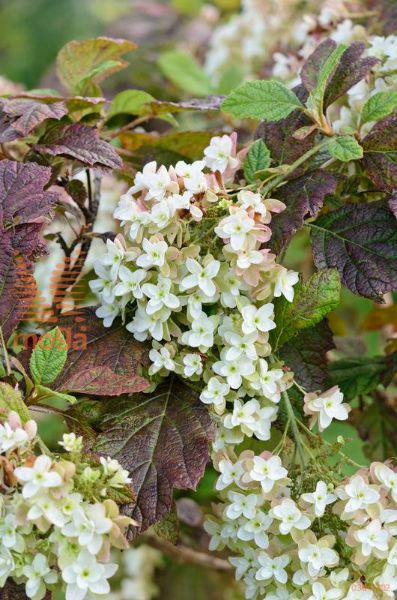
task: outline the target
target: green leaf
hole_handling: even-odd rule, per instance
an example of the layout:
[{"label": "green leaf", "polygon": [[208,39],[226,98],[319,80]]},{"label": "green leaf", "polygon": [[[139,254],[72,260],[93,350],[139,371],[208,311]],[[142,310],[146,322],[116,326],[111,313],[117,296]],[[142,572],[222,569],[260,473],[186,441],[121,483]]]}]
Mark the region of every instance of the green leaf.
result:
[{"label": "green leaf", "polygon": [[324,97],[328,83],[334,73],[343,54],[348,47],[347,45],[341,44],[335,48],[325,61],[321,66],[317,77],[317,81],[315,86],[310,93],[307,103],[307,108],[311,111],[313,111],[321,116],[324,111]]},{"label": "green leaf", "polygon": [[297,335],[300,331],[313,326],[320,322],[327,313],[336,308],[340,299],[340,279],[337,271],[333,269],[327,269],[314,273],[307,282],[296,284],[295,289],[295,295],[292,304],[283,297],[275,300],[275,320],[278,324],[277,329],[273,330],[271,337],[271,344],[275,351],[280,348],[287,342]]},{"label": "green leaf", "polygon": [[357,141],[353,136],[343,135],[345,136],[340,136],[332,137],[329,141],[327,148],[329,152],[332,157],[343,162],[348,162],[352,160],[357,160],[363,157],[363,149]]},{"label": "green leaf", "polygon": [[51,389],[45,386],[38,384],[35,388],[35,392],[36,394],[35,399],[35,403],[39,403],[45,400],[47,404],[49,400],[60,400],[64,403],[72,405],[76,403],[77,401],[75,397],[71,395]]},{"label": "green leaf", "polygon": [[18,414],[23,422],[27,422],[31,417],[28,409],[26,405],[23,400],[21,393],[10,385],[4,382],[0,382],[0,414],[8,414],[9,412],[14,411]]},{"label": "green leaf", "polygon": [[259,80],[242,84],[227,97],[222,104],[222,109],[236,117],[243,118],[250,118],[263,119],[267,121],[278,121],[288,116],[290,113],[298,108],[302,108],[302,104],[296,95],[283,84],[274,80]]},{"label": "green leaf", "polygon": [[256,179],[255,173],[260,170],[267,169],[271,163],[271,159],[270,152],[265,143],[261,139],[257,139],[250,147],[244,163],[244,172],[246,180],[250,183],[254,183]]},{"label": "green leaf", "polygon": [[175,505],[166,517],[154,524],[153,528],[156,534],[161,538],[175,545],[179,539],[179,523],[177,513]]},{"label": "green leaf", "polygon": [[104,37],[100,37],[81,41],[71,41],[60,50],[57,57],[57,73],[62,83],[72,92],[77,94],[98,96],[101,92],[97,84],[112,74],[128,66],[128,62],[120,58],[125,54],[135,49],[137,45],[127,40]]},{"label": "green leaf", "polygon": [[109,118],[119,114],[143,115],[151,113],[151,108],[146,104],[155,100],[153,96],[142,90],[125,90],[116,95],[111,103],[107,117]]},{"label": "green leaf", "polygon": [[331,363],[329,367],[330,379],[330,385],[339,385],[347,401],[351,400],[360,395],[364,395],[369,393],[379,385],[386,367],[385,357],[379,356],[371,357],[344,358]]},{"label": "green leaf", "polygon": [[360,121],[362,125],[368,122],[374,122],[393,113],[397,108],[397,91],[392,90],[390,91],[382,91],[369,98],[363,107]]},{"label": "green leaf", "polygon": [[210,81],[200,65],[190,53],[179,50],[173,50],[162,53],[158,59],[158,63],[164,75],[177,86],[189,93],[204,96],[211,94],[212,89]]},{"label": "green leaf", "polygon": [[45,385],[49,384],[55,380],[61,372],[66,362],[67,352],[68,348],[64,337],[60,329],[56,327],[41,337],[37,343],[31,355],[29,364],[31,373],[35,384],[41,384]]}]

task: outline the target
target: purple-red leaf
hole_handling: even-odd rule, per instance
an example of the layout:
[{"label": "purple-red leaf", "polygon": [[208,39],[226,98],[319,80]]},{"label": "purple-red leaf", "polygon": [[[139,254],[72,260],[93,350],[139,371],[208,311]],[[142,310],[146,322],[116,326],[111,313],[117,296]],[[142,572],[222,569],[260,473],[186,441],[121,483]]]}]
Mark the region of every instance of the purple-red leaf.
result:
[{"label": "purple-red leaf", "polygon": [[0,224],[2,221],[4,227],[11,225],[16,226],[31,223],[43,223],[48,217],[51,207],[58,197],[52,192],[43,190],[51,178],[51,169],[34,163],[23,163],[4,159],[0,164]]},{"label": "purple-red leaf", "polygon": [[[14,131],[17,137],[22,137],[26,136],[47,119],[54,119],[58,120],[67,114],[68,110],[63,101],[57,101],[49,103],[41,102],[37,100],[25,98],[13,98],[11,99],[4,99],[0,100],[0,114],[2,113],[8,123],[8,127],[12,130],[8,135],[13,135]],[[7,137],[7,132],[3,132],[3,136]],[[5,139],[1,141],[9,141]]]},{"label": "purple-red leaf", "polygon": [[284,248],[296,231],[302,227],[305,218],[309,216],[315,217],[322,207],[326,196],[335,192],[337,181],[333,175],[323,170],[315,170],[304,174],[304,175],[287,183],[281,188],[276,197],[286,204],[287,208],[282,212],[273,216],[272,225],[272,237],[270,242],[272,250],[277,254]]},{"label": "purple-red leaf", "polygon": [[54,389],[96,396],[115,396],[140,392],[148,387],[148,381],[137,373],[141,367],[148,364],[147,345],[138,342],[120,325],[116,325],[110,328],[104,328],[101,320],[97,318],[91,309],[80,310],[78,321],[73,314],[61,316],[57,324],[65,332],[65,336],[69,341],[69,349],[67,361],[63,371],[54,384]]},{"label": "purple-red leaf", "polygon": [[107,142],[100,139],[96,128],[80,123],[75,124],[57,125],[52,128],[45,135],[35,147],[35,151],[46,153],[54,156],[61,155],[66,157],[75,159],[82,163],[91,167],[100,167],[116,169],[121,167],[122,162],[115,149]]},{"label": "purple-red leaf", "polygon": [[311,92],[315,87],[317,83],[319,74],[322,67],[326,61],[335,49],[337,45],[335,41],[331,39],[326,39],[326,40],[317,46],[317,47],[308,58],[304,64],[300,73],[301,79],[307,91]]},{"label": "purple-red leaf", "polygon": [[366,48],[365,42],[353,42],[345,51],[342,55],[338,64],[327,86],[324,98],[324,107],[326,108],[334,102],[360,81],[365,78],[368,74],[379,61],[376,57],[367,57],[361,58]]},{"label": "purple-red leaf", "polygon": [[320,216],[315,222],[311,223],[313,252],[315,264],[319,269],[330,268],[338,269],[342,282],[354,293],[377,300],[385,293],[391,291],[397,291],[397,222],[386,201],[382,200],[365,204],[350,204],[332,212]]},{"label": "purple-red leaf", "polygon": [[112,401],[107,408],[106,414],[101,416],[100,424],[102,431],[98,436],[93,449],[96,452],[116,458],[129,472],[132,479],[132,486],[136,496],[136,502],[128,508],[128,513],[139,522],[139,528],[132,528],[132,536],[136,535],[164,517],[171,510],[173,489],[195,489],[203,474],[209,457],[209,444],[213,435],[213,425],[207,410],[198,399],[198,394],[181,381],[174,377],[170,378],[150,394],[141,394],[125,399]]},{"label": "purple-red leaf", "polygon": [[397,191],[395,194],[394,192],[388,200],[388,204],[390,209],[396,218],[397,218]]},{"label": "purple-red leaf", "polygon": [[395,113],[390,116],[384,118],[377,122],[368,135],[363,139],[362,144],[364,151],[364,155],[362,163],[367,174],[372,181],[380,190],[387,191],[394,190],[397,186],[397,114]]},{"label": "purple-red leaf", "polygon": [[324,389],[327,379],[327,352],[334,348],[333,335],[326,319],[325,319],[315,326],[301,331],[298,336],[291,341],[284,344],[280,351],[280,356],[294,373],[297,381],[302,386],[309,392]]}]

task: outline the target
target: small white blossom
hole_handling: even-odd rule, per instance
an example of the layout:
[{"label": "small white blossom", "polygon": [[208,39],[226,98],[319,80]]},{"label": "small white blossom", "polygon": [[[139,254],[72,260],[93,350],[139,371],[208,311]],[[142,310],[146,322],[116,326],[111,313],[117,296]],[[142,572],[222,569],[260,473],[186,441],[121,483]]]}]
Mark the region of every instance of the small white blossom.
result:
[{"label": "small white blossom", "polygon": [[326,506],[334,502],[338,498],[333,494],[329,493],[325,482],[321,480],[317,482],[315,491],[312,493],[303,493],[301,497],[306,503],[313,504],[314,512],[317,517],[323,517],[326,507]]},{"label": "small white blossom", "polygon": [[285,568],[291,560],[288,555],[271,558],[267,553],[261,553],[258,558],[258,561],[261,566],[256,574],[256,580],[268,580],[273,579],[278,582],[284,584],[288,581],[288,575]]},{"label": "small white blossom", "polygon": [[18,480],[24,484],[22,492],[24,498],[31,498],[39,492],[41,491],[60,486],[63,482],[61,477],[56,471],[51,471],[52,463],[51,459],[48,456],[42,455],[37,457],[32,467],[17,467],[14,472]]},{"label": "small white blossom", "polygon": [[200,354],[186,354],[183,358],[184,371],[183,369],[184,376],[188,378],[194,375],[199,375],[203,372],[203,367]]},{"label": "small white blossom", "polygon": [[279,456],[271,456],[266,459],[256,455],[253,460],[253,466],[249,473],[251,480],[260,482],[263,492],[266,493],[270,492],[273,488],[276,482],[287,477],[288,471],[283,466]]},{"label": "small white blossom", "polygon": [[284,535],[290,533],[292,529],[304,530],[310,527],[311,521],[306,515],[303,515],[293,500],[289,498],[284,498],[280,504],[272,508],[270,512],[271,516],[281,521],[279,526],[280,532]]}]

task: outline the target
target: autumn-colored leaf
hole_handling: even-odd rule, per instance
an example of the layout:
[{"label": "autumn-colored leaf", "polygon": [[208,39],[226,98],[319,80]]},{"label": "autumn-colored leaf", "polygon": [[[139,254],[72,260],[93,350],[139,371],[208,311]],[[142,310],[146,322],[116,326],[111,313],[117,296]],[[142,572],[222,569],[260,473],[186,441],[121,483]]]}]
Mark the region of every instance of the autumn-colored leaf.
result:
[{"label": "autumn-colored leaf", "polygon": [[[25,98],[0,99],[0,114],[5,115],[11,129],[16,132],[18,137],[22,137],[26,136],[30,133],[39,125],[48,119],[54,119],[58,120],[67,114],[68,110],[64,101],[57,101],[49,103],[41,102],[37,100]],[[0,141],[8,141],[2,140],[2,136],[0,136]],[[7,132],[2,133],[7,136]]]},{"label": "autumn-colored leaf", "polygon": [[133,536],[165,517],[172,507],[172,489],[195,489],[204,472],[209,456],[209,446],[213,433],[213,426],[207,410],[198,399],[198,394],[177,378],[171,377],[151,394],[141,394],[128,398],[118,399],[110,402],[100,420],[101,431],[93,448],[95,452],[114,457],[128,470],[132,479],[132,486],[137,496],[136,501],[131,510],[131,516],[139,522],[140,526],[132,531]]},{"label": "autumn-colored leaf", "polygon": [[53,127],[48,131],[35,147],[36,151],[49,154],[55,156],[61,155],[66,157],[75,159],[82,163],[91,167],[100,167],[116,169],[121,167],[122,162],[115,149],[107,142],[99,138],[96,128],[79,123],[64,125],[60,124]]},{"label": "autumn-colored leaf", "polygon": [[148,364],[147,345],[138,342],[119,324],[109,328],[104,328],[101,320],[96,317],[94,311],[90,309],[79,311],[79,321],[71,314],[67,313],[59,318],[57,324],[62,330],[67,332],[71,340],[65,368],[53,385],[54,389],[61,391],[85,394],[96,396],[114,396],[139,392],[147,388],[148,382],[138,373],[141,367]]}]

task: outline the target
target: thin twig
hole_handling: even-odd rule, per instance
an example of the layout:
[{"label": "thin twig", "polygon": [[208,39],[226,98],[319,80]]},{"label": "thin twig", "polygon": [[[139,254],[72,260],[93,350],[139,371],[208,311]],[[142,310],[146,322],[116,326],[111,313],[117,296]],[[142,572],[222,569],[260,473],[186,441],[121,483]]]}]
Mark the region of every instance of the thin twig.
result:
[{"label": "thin twig", "polygon": [[9,357],[5,341],[4,339],[2,327],[0,325],[0,343],[3,349],[6,368],[7,373],[8,377],[12,373],[10,364]]},{"label": "thin twig", "polygon": [[201,567],[219,571],[232,571],[233,567],[229,562],[221,558],[202,552],[181,544],[179,545],[174,545],[166,540],[160,539],[159,537],[150,535],[146,537],[148,543],[170,557],[179,562],[186,564],[196,565]]}]

